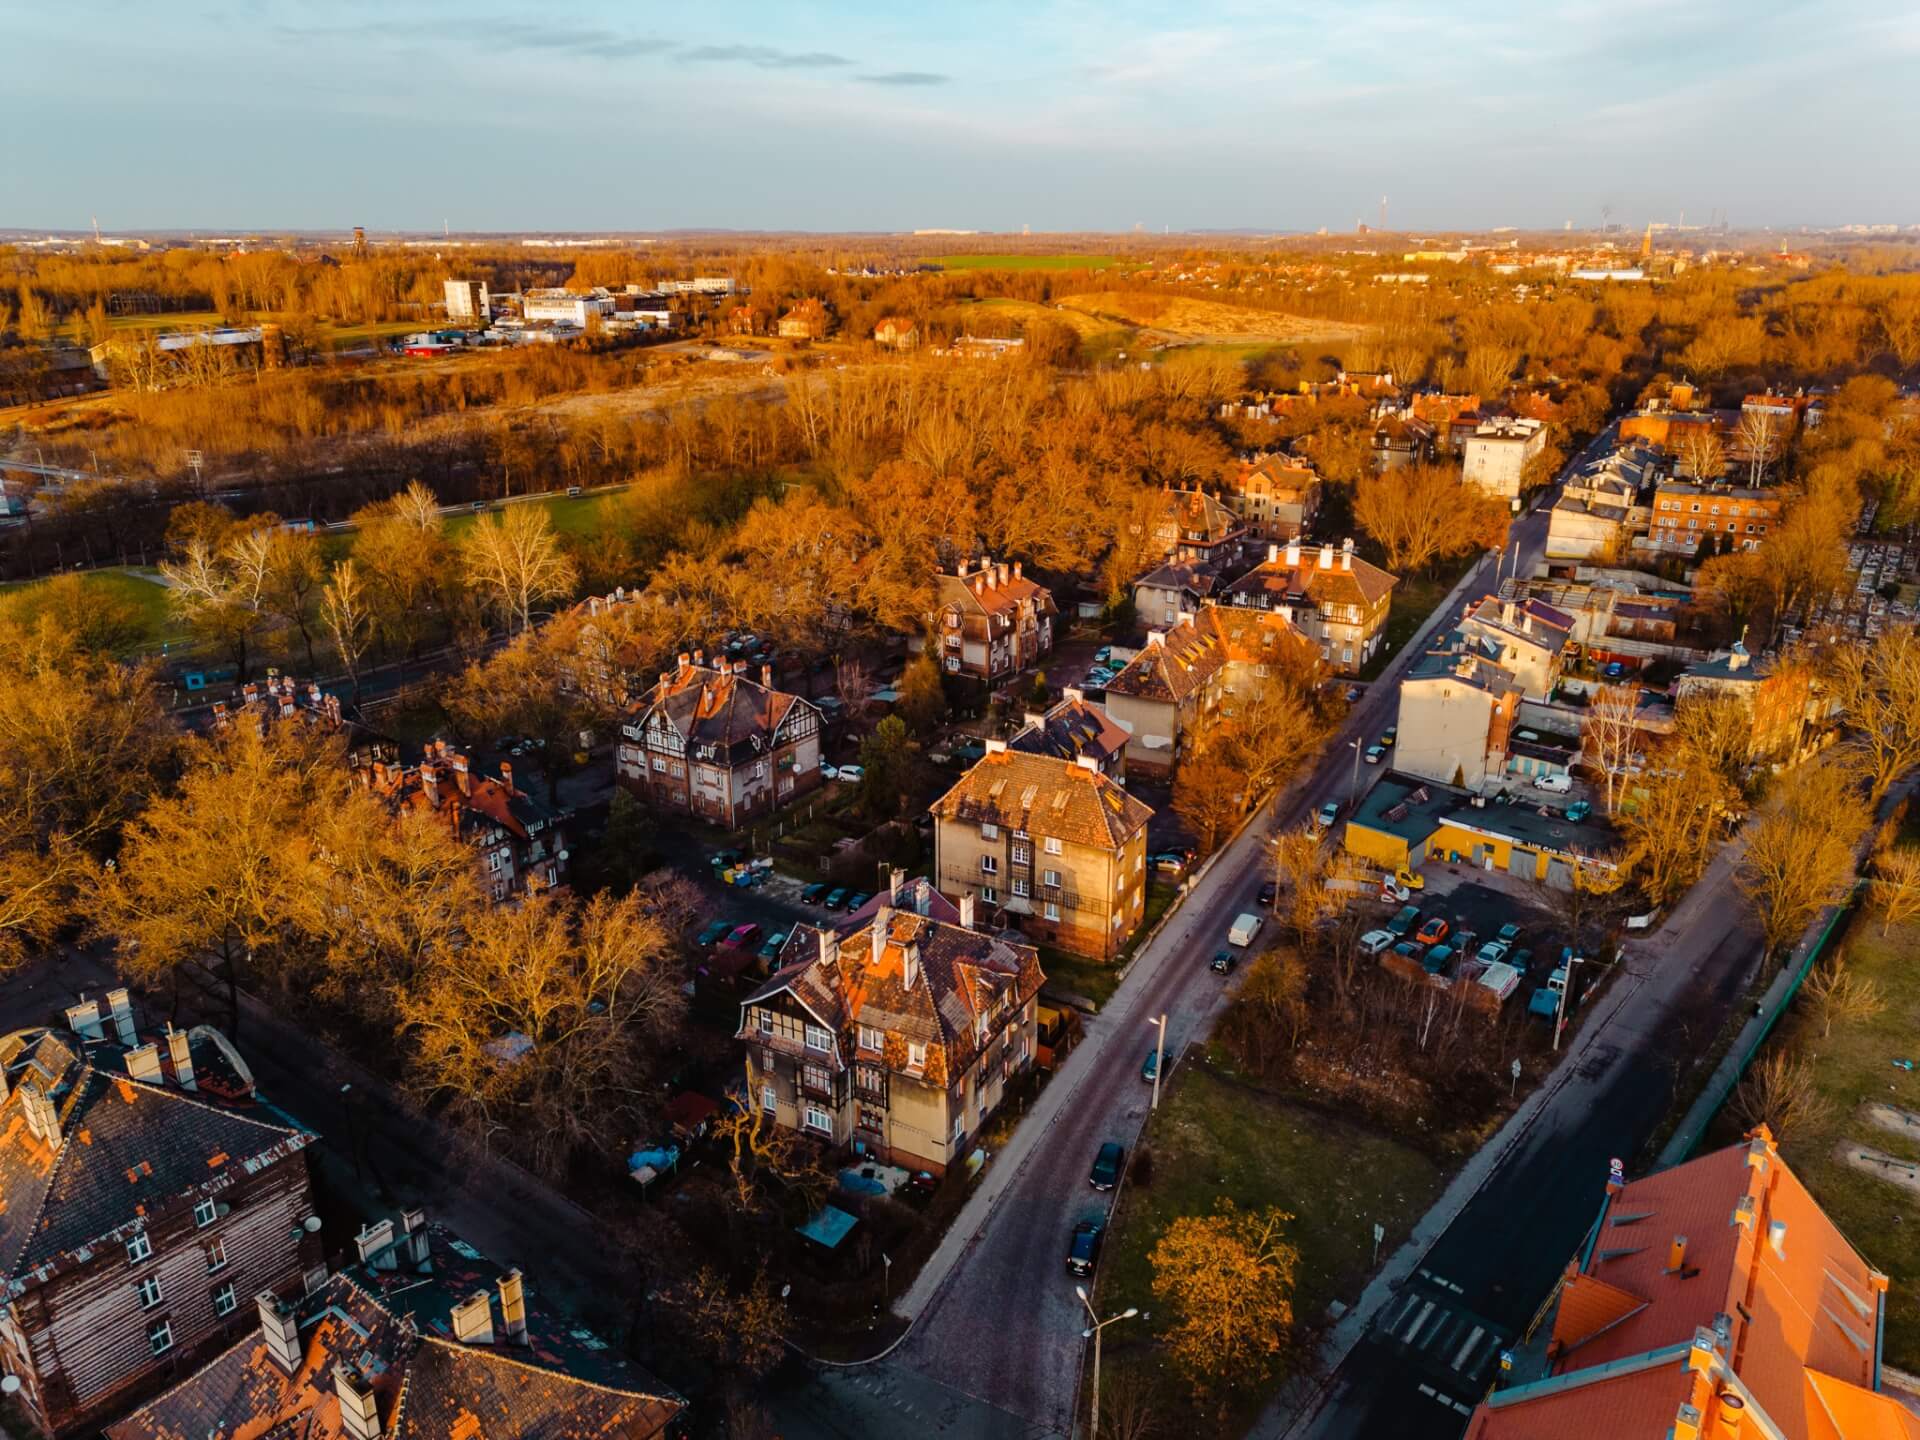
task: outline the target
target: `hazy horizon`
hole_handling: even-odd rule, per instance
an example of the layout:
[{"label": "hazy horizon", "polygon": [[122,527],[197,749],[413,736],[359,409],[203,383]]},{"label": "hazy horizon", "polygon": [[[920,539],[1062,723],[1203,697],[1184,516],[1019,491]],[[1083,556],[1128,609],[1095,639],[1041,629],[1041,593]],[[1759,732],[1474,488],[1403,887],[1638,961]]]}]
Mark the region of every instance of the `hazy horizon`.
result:
[{"label": "hazy horizon", "polygon": [[1920,11],[1877,0],[1839,14],[1805,4],[1560,3],[1533,11],[1373,0],[1300,16],[1232,3],[1167,22],[1145,5],[986,3],[923,17],[865,3],[716,7],[699,15],[589,0],[564,8],[426,0],[407,6],[275,0],[188,12],[131,5],[60,9],[8,2],[6,23],[16,61],[0,109],[11,142],[0,155],[0,227],[62,230],[292,230],[647,232],[893,233],[931,227],[1058,234],[1335,232],[1385,217],[1391,231],[1576,230],[1727,218],[1736,229],[1920,222],[1920,195],[1888,182],[1877,136],[1898,136],[1920,120],[1911,74],[1920,57]]}]

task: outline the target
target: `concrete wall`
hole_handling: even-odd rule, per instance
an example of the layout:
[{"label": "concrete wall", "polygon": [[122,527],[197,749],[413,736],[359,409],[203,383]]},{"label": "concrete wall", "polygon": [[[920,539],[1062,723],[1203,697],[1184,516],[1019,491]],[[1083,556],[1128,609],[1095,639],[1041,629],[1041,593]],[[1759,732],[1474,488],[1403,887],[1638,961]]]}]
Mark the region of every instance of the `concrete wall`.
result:
[{"label": "concrete wall", "polygon": [[1395,770],[1477,790],[1498,773],[1498,756],[1492,757],[1494,768],[1490,770],[1488,747],[1496,703],[1492,696],[1453,677],[1404,681],[1399,695],[1398,734],[1393,760]]}]

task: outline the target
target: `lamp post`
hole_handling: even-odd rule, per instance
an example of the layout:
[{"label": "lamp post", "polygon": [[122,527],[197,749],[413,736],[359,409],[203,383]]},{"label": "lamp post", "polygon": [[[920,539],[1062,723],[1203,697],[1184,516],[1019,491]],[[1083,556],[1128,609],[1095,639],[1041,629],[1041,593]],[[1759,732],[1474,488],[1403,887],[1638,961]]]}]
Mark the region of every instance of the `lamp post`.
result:
[{"label": "lamp post", "polygon": [[1094,1365],[1089,1440],[1098,1440],[1099,1405],[1101,1360],[1101,1334],[1105,1327],[1120,1320],[1136,1317],[1139,1312],[1134,1306],[1104,1321],[1099,1320],[1091,1304],[1086,1288],[1076,1285],[1076,1292],[1093,1323],[1090,1329],[1083,1330],[1083,1338],[1091,1338],[1094,1342]]},{"label": "lamp post", "polygon": [[1564,1024],[1568,995],[1572,987],[1574,967],[1582,963],[1589,963],[1586,959],[1579,957],[1569,957],[1566,967],[1566,975],[1556,1008],[1556,1015],[1553,1042],[1553,1049],[1556,1054],[1559,1047]]},{"label": "lamp post", "polygon": [[1357,803],[1358,781],[1362,751],[1361,739],[1357,738],[1349,742],[1350,747],[1354,753],[1354,760],[1350,787],[1349,810]]},{"label": "lamp post", "polygon": [[1153,1082],[1152,1109],[1157,1111],[1160,1096],[1161,1074],[1164,1066],[1166,1028],[1168,1017],[1164,1012],[1160,1017],[1150,1019],[1149,1024],[1157,1029],[1158,1035]]}]

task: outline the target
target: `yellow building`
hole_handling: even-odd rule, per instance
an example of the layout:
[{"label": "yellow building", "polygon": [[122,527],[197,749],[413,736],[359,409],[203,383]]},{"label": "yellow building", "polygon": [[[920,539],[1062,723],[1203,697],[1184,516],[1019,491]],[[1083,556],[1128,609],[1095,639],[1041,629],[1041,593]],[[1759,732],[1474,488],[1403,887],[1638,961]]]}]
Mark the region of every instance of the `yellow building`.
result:
[{"label": "yellow building", "polygon": [[1619,838],[1609,827],[1588,821],[1569,821],[1564,814],[1529,797],[1513,804],[1499,804],[1454,787],[1393,772],[1374,786],[1346,824],[1343,843],[1347,852],[1387,870],[1414,869],[1427,860],[1504,872],[1559,888],[1569,888],[1575,867],[1614,868]]}]

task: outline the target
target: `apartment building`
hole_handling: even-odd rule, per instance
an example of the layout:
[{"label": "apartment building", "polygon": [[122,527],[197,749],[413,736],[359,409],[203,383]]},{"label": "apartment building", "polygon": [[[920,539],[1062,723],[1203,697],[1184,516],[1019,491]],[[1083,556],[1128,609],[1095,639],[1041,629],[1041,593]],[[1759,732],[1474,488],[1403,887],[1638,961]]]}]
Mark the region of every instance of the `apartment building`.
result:
[{"label": "apartment building", "polygon": [[931,807],[935,823],[935,879],[941,893],[957,904],[970,896],[1032,936],[1078,954],[1105,959],[1119,953],[1144,916],[1146,831],[1152,810],[1103,773],[1092,755],[1071,762],[1008,750],[1003,742],[991,741],[986,756]]},{"label": "apartment building", "polygon": [[186,1375],[240,1333],[253,1294],[294,1284],[320,1259],[305,1150],[314,1136],[253,1103],[252,1077],[229,1043],[210,1027],[139,1034],[127,990],[69,1008],[66,1029],[25,1029],[0,1041],[0,1249],[6,1254],[6,1287],[0,1299],[0,1364],[20,1382],[16,1397],[40,1428],[54,1437],[92,1436],[107,1419]]},{"label": "apartment building", "polygon": [[1692,556],[1711,539],[1722,552],[1759,549],[1780,518],[1783,503],[1775,491],[1722,485],[1703,485],[1670,479],[1661,481],[1655,490],[1647,541],[1655,550]]},{"label": "apartment building", "polygon": [[1740,1143],[1628,1183],[1616,1160],[1589,1230],[1555,1294],[1542,1374],[1523,1352],[1522,1369],[1491,1392],[1471,1416],[1465,1440],[1509,1440],[1600,1435],[1635,1440],[1920,1440],[1920,1417],[1884,1389],[1882,1354],[1890,1280],[1854,1249],[1785,1161],[1768,1128],[1760,1125]]},{"label": "apartment building", "polygon": [[1183,616],[1192,616],[1214,598],[1222,583],[1221,571],[1209,564],[1193,561],[1167,561],[1142,574],[1133,583],[1133,602],[1137,622],[1150,627],[1165,628],[1177,624]]},{"label": "apartment building", "polygon": [[1321,505],[1323,485],[1313,467],[1286,455],[1267,455],[1244,461],[1231,473],[1228,483],[1249,541],[1259,543],[1296,541],[1310,529]]},{"label": "apartment building", "polygon": [[838,1147],[856,1142],[889,1162],[942,1175],[997,1108],[1011,1079],[1031,1064],[1037,1049],[1037,997],[1044,979],[1035,949],[972,930],[974,897],[961,895],[958,924],[882,903],[864,924],[845,934],[797,925],[771,978],[742,1003],[739,1037],[747,1047],[748,1100],[775,1122]]},{"label": "apartment building", "polygon": [[1539,421],[1528,417],[1504,416],[1482,421],[1464,441],[1462,482],[1503,498],[1517,508],[1531,460],[1546,450],[1547,428]]},{"label": "apartment building", "polygon": [[1496,663],[1512,675],[1526,699],[1549,700],[1558,684],[1575,618],[1538,599],[1504,599],[1488,594],[1469,606],[1444,648],[1457,652],[1467,652]]},{"label": "apartment building", "polygon": [[1523,693],[1513,674],[1491,660],[1473,653],[1450,654],[1437,652],[1421,656],[1404,677],[1399,688],[1393,765],[1401,772],[1476,791],[1499,779],[1506,771],[1509,747]]},{"label": "apartment building", "polygon": [[1208,492],[1197,490],[1165,490],[1164,501],[1153,531],[1155,553],[1174,561],[1197,563],[1217,568],[1234,564],[1248,531],[1240,517],[1221,500]]},{"label": "apartment building", "polygon": [[1382,639],[1396,577],[1356,556],[1350,537],[1337,551],[1330,542],[1304,554],[1300,542],[1269,546],[1267,560],[1223,588],[1222,603],[1272,611],[1284,615],[1300,633],[1316,645],[1328,667],[1345,674],[1358,673],[1372,657]]},{"label": "apartment building", "polygon": [[[993,686],[1040,662],[1052,650],[1057,607],[1049,590],[1023,575],[1021,562],[994,562],[989,558],[983,562],[961,561],[953,574],[939,573],[934,581],[933,641],[943,671]],[[910,646],[918,650],[924,643],[917,636]]]},{"label": "apartment building", "polygon": [[817,298],[807,297],[797,303],[779,317],[776,328],[779,336],[783,338],[809,340],[823,340],[830,326],[831,317],[825,305]]},{"label": "apartment building", "polygon": [[413,1210],[366,1227],[353,1239],[352,1262],[331,1278],[323,1268],[302,1287],[258,1287],[244,1298],[245,1331],[235,1342],[173,1388],[107,1429],[107,1440],[497,1440],[659,1440],[676,1433],[686,1404],[575,1318],[545,1306],[519,1269],[502,1269],[471,1244]]},{"label": "apartment building", "polygon": [[675,670],[663,672],[653,690],[629,709],[616,753],[616,778],[623,787],[657,808],[688,813],[734,829],[820,786],[822,713],[811,702],[773,687],[770,667],[762,667],[758,682],[747,678],[747,665],[719,656],[709,665],[701,652],[679,654]]},{"label": "apartment building", "polygon": [[415,767],[355,756],[354,772],[360,783],[385,800],[396,815],[419,811],[442,817],[453,833],[476,851],[481,881],[495,903],[567,887],[570,873],[569,814],[516,787],[511,764],[502,760],[494,778],[476,772],[467,756],[441,741],[428,743],[422,760]]}]

